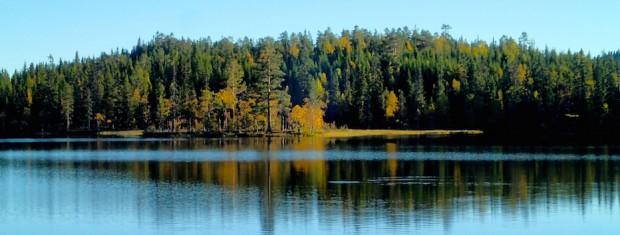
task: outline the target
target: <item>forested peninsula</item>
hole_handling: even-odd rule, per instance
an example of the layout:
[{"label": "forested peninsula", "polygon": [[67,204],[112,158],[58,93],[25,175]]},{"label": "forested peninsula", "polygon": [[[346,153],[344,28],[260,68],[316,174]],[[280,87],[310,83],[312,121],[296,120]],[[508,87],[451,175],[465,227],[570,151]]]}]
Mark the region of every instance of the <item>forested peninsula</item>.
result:
[{"label": "forested peninsula", "polygon": [[145,130],[150,132],[229,133],[301,132],[316,133],[329,128],[388,129],[475,129],[493,133],[561,133],[572,134],[595,133],[614,133],[620,131],[620,51],[603,53],[593,56],[582,51],[559,51],[535,46],[525,32],[517,39],[505,36],[489,42],[452,37],[449,26],[445,25],[440,33],[408,28],[390,29],[380,33],[358,28],[335,33],[328,29],[315,35],[308,33],[283,33],[278,37],[212,40],[208,38],[195,40],[157,33],[149,42],[139,40],[132,49],[116,49],[96,57],[80,57],[76,51],[75,58],[67,60],[50,58],[47,62],[26,65],[10,75],[6,70],[0,71],[0,127],[4,137],[45,133],[96,132],[106,130]]}]

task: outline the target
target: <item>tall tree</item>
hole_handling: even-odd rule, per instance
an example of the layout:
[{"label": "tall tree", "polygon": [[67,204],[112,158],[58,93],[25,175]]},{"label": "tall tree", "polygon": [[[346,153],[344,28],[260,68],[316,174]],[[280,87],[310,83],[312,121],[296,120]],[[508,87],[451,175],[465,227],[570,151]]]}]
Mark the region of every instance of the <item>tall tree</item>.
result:
[{"label": "tall tree", "polygon": [[260,101],[266,108],[267,127],[266,132],[271,134],[272,130],[271,114],[272,112],[271,108],[272,104],[277,104],[277,97],[281,96],[283,92],[282,87],[284,73],[279,69],[282,62],[282,56],[276,52],[275,44],[273,38],[268,38],[259,41],[259,56],[258,54],[256,73],[259,81],[256,85],[257,91],[260,95],[259,103]]},{"label": "tall tree", "polygon": [[240,95],[246,91],[246,86],[243,77],[244,73],[242,68],[239,64],[236,59],[232,59],[227,65],[225,74],[227,78],[225,90],[229,92],[230,100],[227,106],[231,111],[232,120],[234,124],[234,128],[238,130],[238,119],[236,114],[238,109],[237,105],[240,99]]}]

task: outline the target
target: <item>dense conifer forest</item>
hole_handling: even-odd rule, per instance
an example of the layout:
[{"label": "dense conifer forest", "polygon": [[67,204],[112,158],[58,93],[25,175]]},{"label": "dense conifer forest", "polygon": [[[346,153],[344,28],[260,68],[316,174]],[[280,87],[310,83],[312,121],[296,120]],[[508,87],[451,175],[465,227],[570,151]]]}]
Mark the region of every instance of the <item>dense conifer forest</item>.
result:
[{"label": "dense conifer forest", "polygon": [[520,133],[577,133],[591,132],[612,133],[620,130],[620,51],[593,55],[580,51],[558,51],[535,46],[525,33],[516,39],[504,36],[495,41],[469,40],[450,36],[450,26],[444,25],[441,33],[405,28],[373,32],[358,27],[338,33],[327,30],[313,35],[309,33],[283,33],[277,38],[268,37],[257,39],[187,39],[159,33],[147,42],[141,40],[131,49],[116,49],[96,57],[82,58],[77,52],[71,60],[49,58],[48,62],[28,65],[10,75],[5,69],[0,72],[0,127],[4,136],[19,133],[144,129],[150,131],[214,133],[219,132],[237,132],[250,133],[298,131],[319,132],[326,128],[457,129],[479,129],[491,132]]}]

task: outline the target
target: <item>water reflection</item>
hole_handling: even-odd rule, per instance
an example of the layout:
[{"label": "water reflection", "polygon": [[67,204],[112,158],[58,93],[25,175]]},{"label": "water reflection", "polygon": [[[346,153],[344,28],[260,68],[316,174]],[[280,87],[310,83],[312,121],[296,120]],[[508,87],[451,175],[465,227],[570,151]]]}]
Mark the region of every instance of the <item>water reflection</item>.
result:
[{"label": "water reflection", "polygon": [[[275,139],[270,142],[258,139],[212,140],[99,141],[15,143],[0,143],[0,212],[0,223],[9,224],[0,231],[39,231],[26,226],[28,220],[39,221],[42,228],[53,228],[52,233],[85,233],[78,226],[101,228],[104,233],[115,232],[105,225],[114,224],[126,225],[117,232],[160,233],[198,231],[252,233],[260,230],[264,233],[396,233],[418,231],[426,234],[467,231],[473,229],[495,228],[496,233],[503,226],[517,224],[530,234],[532,228],[561,229],[566,219],[581,221],[583,232],[593,226],[593,221],[617,221],[619,212],[620,161],[617,155],[599,153],[615,151],[595,148],[562,151],[499,148],[437,147],[417,146],[397,140],[353,143],[304,138],[298,139]],[[612,222],[602,228],[618,229],[618,225]],[[548,233],[548,229],[532,233]]]}]

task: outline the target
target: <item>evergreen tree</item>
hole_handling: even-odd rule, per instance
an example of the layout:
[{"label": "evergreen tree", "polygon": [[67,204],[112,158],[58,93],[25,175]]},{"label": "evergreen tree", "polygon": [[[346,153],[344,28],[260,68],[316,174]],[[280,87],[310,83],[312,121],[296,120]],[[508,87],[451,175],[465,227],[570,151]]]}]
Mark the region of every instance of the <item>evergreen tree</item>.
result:
[{"label": "evergreen tree", "polygon": [[257,61],[256,75],[260,79],[256,85],[256,91],[259,95],[259,103],[263,103],[266,110],[267,127],[265,132],[270,133],[272,132],[272,112],[276,114],[281,110],[272,110],[272,105],[277,104],[278,98],[283,95],[282,86],[283,78],[284,74],[280,68],[282,61],[281,55],[276,52],[275,44],[273,38],[265,38],[259,42],[259,53]]},{"label": "evergreen tree", "polygon": [[382,33],[372,32],[358,27],[335,34],[329,30],[319,32],[314,41],[309,33],[283,33],[276,42],[273,38],[233,40],[229,38],[213,41],[209,39],[191,40],[158,33],[148,42],[139,40],[132,50],[118,49],[93,57],[81,58],[77,52],[71,61],[55,60],[51,55],[46,63],[28,64],[10,76],[6,71],[0,69],[0,129],[4,135],[27,134],[38,132],[97,131],[108,129],[142,129],[152,131],[231,131],[260,132],[284,131],[291,127],[316,132],[325,127],[318,120],[352,128],[479,128],[489,132],[534,134],[543,133],[586,134],[590,132],[612,134],[620,130],[620,83],[620,52],[604,53],[594,57],[583,52],[559,52],[547,49],[538,50],[525,32],[517,41],[507,36],[491,43],[452,38],[449,25],[444,25],[441,32],[433,34],[427,30],[387,29]]}]

